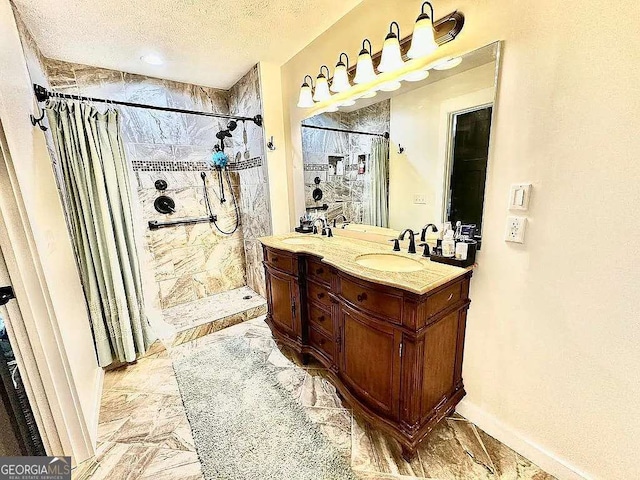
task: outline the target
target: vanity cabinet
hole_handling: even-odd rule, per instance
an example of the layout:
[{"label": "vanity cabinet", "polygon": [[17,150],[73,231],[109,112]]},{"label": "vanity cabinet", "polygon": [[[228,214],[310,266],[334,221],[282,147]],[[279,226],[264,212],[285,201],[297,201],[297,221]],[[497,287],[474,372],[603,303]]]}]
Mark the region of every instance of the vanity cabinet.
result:
[{"label": "vanity cabinet", "polygon": [[328,369],[330,378],[345,401],[376,427],[382,429],[400,442],[405,458],[411,458],[417,447],[437,422],[452,411],[465,394],[461,373],[471,271],[465,271],[459,276],[421,295],[355,277],[323,262],[321,258],[305,253],[293,253],[264,246],[264,265],[266,273],[268,309],[267,321],[276,339],[302,356],[303,360],[310,354]]}]

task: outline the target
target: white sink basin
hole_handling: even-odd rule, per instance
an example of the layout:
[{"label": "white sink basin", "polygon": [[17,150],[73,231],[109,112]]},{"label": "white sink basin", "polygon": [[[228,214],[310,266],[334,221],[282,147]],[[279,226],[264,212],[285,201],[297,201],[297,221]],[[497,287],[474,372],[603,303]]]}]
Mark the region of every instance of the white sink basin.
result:
[{"label": "white sink basin", "polygon": [[282,240],[283,243],[295,245],[304,245],[311,244],[319,242],[323,242],[321,238],[310,236],[304,237],[295,237],[289,238]]},{"label": "white sink basin", "polygon": [[393,254],[365,254],[357,257],[355,261],[358,264],[365,267],[381,271],[394,272],[411,272],[420,270],[424,267],[419,261],[409,258]]}]

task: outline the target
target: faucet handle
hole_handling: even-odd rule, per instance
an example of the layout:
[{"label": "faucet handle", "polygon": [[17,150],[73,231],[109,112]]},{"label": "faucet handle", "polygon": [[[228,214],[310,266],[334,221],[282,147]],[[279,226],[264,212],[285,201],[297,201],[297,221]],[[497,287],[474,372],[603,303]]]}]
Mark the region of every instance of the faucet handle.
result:
[{"label": "faucet handle", "polygon": [[387,241],[394,242],[393,251],[400,251],[399,239],[398,238],[394,238]]},{"label": "faucet handle", "polygon": [[332,228],[328,226],[326,228],[326,233],[328,238],[329,238],[333,237]]},{"label": "faucet handle", "polygon": [[425,257],[430,257],[430,247],[428,243],[421,243],[417,246],[424,247],[423,253],[422,256]]}]

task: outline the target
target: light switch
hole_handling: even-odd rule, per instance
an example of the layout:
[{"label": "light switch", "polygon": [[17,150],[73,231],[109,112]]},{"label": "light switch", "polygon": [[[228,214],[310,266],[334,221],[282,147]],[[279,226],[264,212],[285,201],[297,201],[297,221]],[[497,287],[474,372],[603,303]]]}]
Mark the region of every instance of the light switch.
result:
[{"label": "light switch", "polygon": [[511,186],[509,200],[509,210],[517,210],[524,211],[528,210],[532,186],[529,182],[528,184],[512,184]]}]

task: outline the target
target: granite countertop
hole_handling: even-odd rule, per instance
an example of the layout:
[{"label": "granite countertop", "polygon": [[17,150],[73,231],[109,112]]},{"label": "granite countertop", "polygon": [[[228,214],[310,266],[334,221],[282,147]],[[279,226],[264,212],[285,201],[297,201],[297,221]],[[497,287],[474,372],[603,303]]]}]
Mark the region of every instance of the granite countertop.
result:
[{"label": "granite countertop", "polygon": [[[424,294],[450,281],[467,273],[471,268],[462,268],[434,262],[417,254],[408,254],[404,248],[402,252],[393,252],[391,243],[387,246],[369,241],[337,236],[329,238],[317,235],[312,236],[318,240],[312,240],[307,244],[291,244],[283,241],[292,238],[306,239],[312,235],[290,233],[288,234],[258,238],[265,246],[294,253],[305,253],[321,257],[322,261],[352,276],[418,294]],[[403,272],[383,271],[363,266],[355,262],[358,256],[377,253],[391,254],[410,258],[419,262],[424,266],[421,270],[410,272]]]}]

